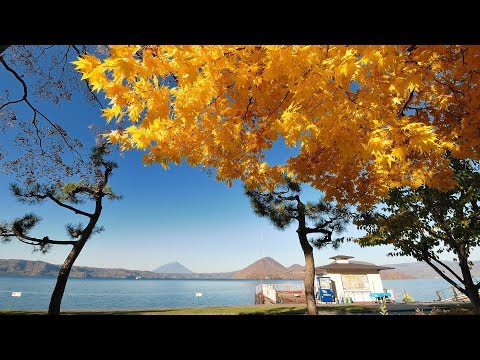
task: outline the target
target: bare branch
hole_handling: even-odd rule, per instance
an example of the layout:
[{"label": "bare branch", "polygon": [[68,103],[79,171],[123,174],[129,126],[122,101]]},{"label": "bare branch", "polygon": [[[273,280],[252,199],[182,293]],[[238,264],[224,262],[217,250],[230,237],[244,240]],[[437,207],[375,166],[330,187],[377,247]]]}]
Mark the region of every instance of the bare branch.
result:
[{"label": "bare branch", "polygon": [[38,129],[37,122],[37,114],[38,113],[34,112],[32,123],[35,128],[36,134],[39,142],[39,146],[41,150],[41,154],[44,155],[46,155],[51,158],[51,156],[44,151],[42,144],[42,139],[40,135],[40,130]]},{"label": "bare branch", "polygon": [[67,67],[68,61],[68,55],[70,51],[71,45],[68,45],[67,50],[63,57],[62,58],[63,62],[64,60],[64,65],[62,67],[62,74],[64,74],[65,70],[66,65]]},{"label": "bare branch", "polygon": [[[105,109],[104,108],[102,104],[95,93],[93,91],[90,86],[88,82],[88,79],[84,79],[84,81],[86,85],[88,90],[92,95],[98,104],[100,105],[101,109]],[[76,51],[78,55],[82,55],[83,53],[78,49],[76,45],[69,45],[69,49],[70,47],[70,46]]]},{"label": "bare branch", "polygon": [[18,103],[24,101],[26,101],[27,97],[28,91],[26,84],[22,78],[11,68],[8,65],[3,58],[3,56],[0,56],[0,61],[5,68],[7,70],[13,74],[22,85],[23,87],[23,97],[18,100],[14,101],[10,101],[0,106],[0,110],[7,106],[11,104]]},{"label": "bare branch", "polygon": [[27,86],[25,82],[19,74],[6,63],[2,56],[0,56],[0,61],[6,70],[13,74],[15,77],[21,84],[23,88],[23,95],[21,99],[12,102],[8,102],[0,107],[0,111],[4,107],[11,104],[21,102],[25,102],[30,108],[34,113],[34,118],[36,122],[36,114],[38,114],[46,120],[60,135],[62,139],[69,149],[74,152],[78,155],[81,160],[82,156],[67,140],[65,134],[61,131],[59,126],[50,120],[50,119],[31,104],[27,97],[28,95],[28,90]]},{"label": "bare branch", "polygon": [[37,60],[43,55],[47,52],[45,51],[48,50],[54,47],[56,45],[51,45],[49,46],[48,46],[42,49],[40,53],[35,59],[36,60]]}]

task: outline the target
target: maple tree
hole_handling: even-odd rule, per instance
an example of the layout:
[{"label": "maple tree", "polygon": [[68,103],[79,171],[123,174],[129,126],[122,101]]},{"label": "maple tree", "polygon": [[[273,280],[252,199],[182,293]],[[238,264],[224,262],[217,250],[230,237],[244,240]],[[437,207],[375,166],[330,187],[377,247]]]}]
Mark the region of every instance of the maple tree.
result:
[{"label": "maple tree", "polygon": [[[457,290],[468,297],[475,308],[480,310],[480,283],[472,276],[470,256],[473,250],[480,245],[480,172],[480,161],[462,160],[451,158],[451,165],[457,185],[450,191],[440,191],[423,185],[414,190],[409,188],[392,189],[382,205],[375,209],[370,209],[359,214],[354,222],[359,228],[368,232],[365,236],[356,241],[362,246],[372,246],[384,244],[393,245],[395,249],[390,255],[412,256],[419,261],[424,261]],[[453,253],[458,261],[460,273],[438,257],[442,253]]]},{"label": "maple tree", "polygon": [[[230,184],[235,179],[240,179],[251,189],[260,185],[272,190],[285,173],[297,181],[325,191],[327,201],[335,200],[339,203],[357,203],[362,209],[370,206],[387,194],[390,188],[408,186],[416,188],[423,184],[442,190],[454,188],[455,183],[448,159],[443,156],[448,149],[457,158],[478,158],[480,141],[478,109],[479,101],[479,46],[392,46],[160,46],[109,46],[109,55],[102,59],[90,54],[80,56],[74,64],[95,91],[103,92],[110,103],[102,114],[109,122],[114,118],[119,127],[107,134],[109,141],[119,144],[124,151],[134,148],[145,151],[143,160],[146,164],[159,163],[165,167],[185,161],[191,165],[216,169],[216,179]],[[268,164],[265,153],[282,138],[287,146],[298,148],[298,153],[281,164]]]},{"label": "maple tree", "polygon": [[[351,217],[351,213],[347,207],[337,207],[332,203],[326,202],[321,199],[315,202],[301,200],[301,185],[286,177],[285,184],[280,184],[271,192],[246,189],[245,193],[248,197],[254,211],[258,216],[268,218],[277,229],[284,230],[293,222],[297,222],[297,234],[305,259],[304,288],[308,315],[318,315],[314,293],[315,267],[313,252],[313,247],[322,248],[329,244],[337,246],[344,238],[334,239],[333,234],[343,232]],[[309,238],[314,234],[319,234],[318,238]]]}]

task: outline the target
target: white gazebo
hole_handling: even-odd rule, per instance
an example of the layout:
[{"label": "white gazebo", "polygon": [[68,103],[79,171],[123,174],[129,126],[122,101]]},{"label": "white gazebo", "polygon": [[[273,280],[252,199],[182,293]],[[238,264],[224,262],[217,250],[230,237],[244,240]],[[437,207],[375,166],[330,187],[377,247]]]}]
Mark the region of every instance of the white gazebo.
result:
[{"label": "white gazebo", "polygon": [[393,298],[393,292],[388,290],[384,289],[380,275],[380,270],[394,269],[390,267],[380,266],[367,262],[350,260],[353,256],[340,255],[329,258],[333,261],[327,265],[316,267],[316,287],[320,286],[322,288],[330,286],[334,293],[336,302],[348,302],[346,301],[369,303],[377,301],[380,298]]}]

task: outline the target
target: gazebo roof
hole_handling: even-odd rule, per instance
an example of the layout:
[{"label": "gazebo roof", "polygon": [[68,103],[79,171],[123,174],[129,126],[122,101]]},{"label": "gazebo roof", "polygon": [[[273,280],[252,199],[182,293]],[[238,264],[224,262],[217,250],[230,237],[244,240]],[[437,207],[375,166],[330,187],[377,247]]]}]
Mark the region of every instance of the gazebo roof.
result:
[{"label": "gazebo roof", "polygon": [[330,272],[337,270],[365,270],[378,271],[382,270],[395,269],[391,267],[381,266],[366,262],[355,261],[351,261],[348,263],[341,263],[333,262],[327,265],[319,266],[315,268],[316,272],[324,272],[324,270]]},{"label": "gazebo roof", "polygon": [[335,255],[337,256],[333,256],[328,259],[332,259],[335,260],[340,259],[345,259],[345,260],[349,259],[354,258],[353,256],[341,255]]}]

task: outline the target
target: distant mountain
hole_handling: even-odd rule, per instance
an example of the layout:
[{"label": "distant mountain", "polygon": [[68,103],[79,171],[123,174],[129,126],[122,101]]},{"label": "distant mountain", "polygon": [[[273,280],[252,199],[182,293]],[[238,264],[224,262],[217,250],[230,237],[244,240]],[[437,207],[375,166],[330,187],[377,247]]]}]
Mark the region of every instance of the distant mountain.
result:
[{"label": "distant mountain", "polygon": [[393,270],[383,270],[381,271],[380,272],[380,276],[382,280],[389,280],[408,279],[414,279],[417,277],[410,274],[405,274],[407,273],[400,272]]},{"label": "distant mountain", "polygon": [[[183,270],[179,267],[174,267],[175,272],[165,272],[161,273],[149,271],[121,269],[117,268],[112,269],[77,266],[73,266],[70,276],[74,278],[108,278],[135,279],[139,277],[143,279],[258,279],[262,278],[277,279],[303,279],[304,273],[304,266],[295,264],[287,268],[270,257],[265,257],[238,271],[218,273],[194,273],[180,264]],[[34,261],[14,259],[0,259],[0,275],[49,276],[57,277],[60,266],[41,261]],[[389,264],[385,265],[395,268],[394,270],[382,270],[380,274],[383,280],[417,278],[432,278],[440,276],[424,262],[412,262],[411,263]],[[480,261],[474,261],[473,275],[480,280]],[[459,270],[457,262],[449,261],[448,266],[457,271]],[[177,272],[186,270],[189,272]]]},{"label": "distant mountain", "polygon": [[[233,277],[234,272],[214,273],[158,273],[149,271],[135,270],[131,270],[116,268],[100,268],[77,266],[73,266],[70,275],[73,278],[107,278],[130,279],[135,279],[138,277],[141,279],[179,279],[183,278],[198,279],[228,279]],[[60,266],[41,261],[34,261],[14,259],[0,259],[0,275],[46,276],[50,276],[57,277]]]},{"label": "distant mountain", "polygon": [[184,274],[188,274],[193,273],[193,272],[178,262],[171,262],[161,266],[154,270],[153,271],[153,272],[160,273],[169,273]]},{"label": "distant mountain", "polygon": [[258,279],[262,278],[277,279],[301,279],[304,273],[300,272],[291,271],[270,257],[265,257],[260,259],[243,269],[234,273],[234,278],[239,279]]},{"label": "distant mountain", "polygon": [[[440,277],[427,263],[423,262],[410,262],[408,263],[388,264],[384,266],[394,267],[396,271],[419,278],[429,278]],[[474,266],[471,271],[473,276],[480,278],[480,260],[478,261],[473,261]],[[443,261],[446,265],[459,274],[461,274],[458,262],[450,261]],[[386,272],[391,270],[381,271],[381,274]]]},{"label": "distant mountain", "polygon": [[[59,265],[55,265],[42,261],[16,260],[18,259],[6,259],[4,260],[0,260],[0,273],[4,274],[19,275],[42,276],[57,276],[59,269]],[[72,273],[76,272],[76,267],[72,268]]]},{"label": "distant mountain", "polygon": [[299,264],[294,264],[287,268],[289,270],[287,271],[296,272],[304,272],[305,270],[305,266],[303,266]]},{"label": "distant mountain", "polygon": [[[12,259],[0,259],[0,275],[14,275],[37,276],[57,276],[60,266],[41,261],[35,261]],[[115,278],[134,279],[139,276],[142,278],[160,278],[159,274],[147,271],[120,269],[114,269],[100,268],[77,266],[73,266],[70,275],[71,277],[80,278]]]}]

